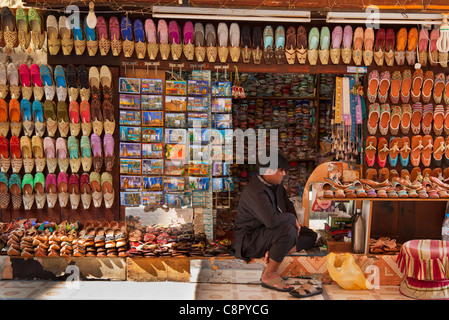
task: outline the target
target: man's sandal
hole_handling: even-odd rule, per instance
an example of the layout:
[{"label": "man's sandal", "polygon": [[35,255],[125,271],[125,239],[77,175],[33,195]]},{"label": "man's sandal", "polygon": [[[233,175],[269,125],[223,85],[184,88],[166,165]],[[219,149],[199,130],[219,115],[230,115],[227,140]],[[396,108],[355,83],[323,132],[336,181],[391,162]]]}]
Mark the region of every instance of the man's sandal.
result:
[{"label": "man's sandal", "polygon": [[269,289],[278,291],[283,292],[289,292],[293,290],[295,288],[285,283],[281,276],[278,276],[266,282],[261,281],[261,285],[266,288]]},{"label": "man's sandal", "polygon": [[313,283],[313,282],[309,281],[288,293],[297,298],[303,298],[312,296],[317,295],[322,293],[323,289]]}]

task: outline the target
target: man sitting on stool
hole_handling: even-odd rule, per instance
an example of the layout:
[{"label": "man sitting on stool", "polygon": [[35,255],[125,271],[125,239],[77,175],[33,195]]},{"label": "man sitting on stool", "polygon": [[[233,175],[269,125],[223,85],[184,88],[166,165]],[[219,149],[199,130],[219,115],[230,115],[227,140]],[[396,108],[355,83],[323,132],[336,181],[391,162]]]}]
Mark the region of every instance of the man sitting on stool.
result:
[{"label": "man sitting on stool", "polygon": [[257,164],[255,173],[243,191],[240,198],[235,219],[234,238],[234,247],[236,258],[248,260],[252,258],[258,258],[265,257],[266,266],[261,276],[262,286],[279,291],[292,291],[293,287],[285,283],[278,273],[279,266],[287,254],[311,248],[318,240],[318,234],[306,227],[299,224],[294,206],[287,196],[285,188],[281,183],[289,166],[288,162],[283,156],[278,155],[277,169],[270,168],[270,162],[265,165]]}]

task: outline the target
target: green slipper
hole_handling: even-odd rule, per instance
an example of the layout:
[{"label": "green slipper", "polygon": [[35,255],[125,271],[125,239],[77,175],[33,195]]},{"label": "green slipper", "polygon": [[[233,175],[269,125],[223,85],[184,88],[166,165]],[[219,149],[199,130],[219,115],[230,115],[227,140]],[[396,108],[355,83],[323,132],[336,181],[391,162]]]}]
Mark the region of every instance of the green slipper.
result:
[{"label": "green slipper", "polygon": [[34,181],[33,177],[30,173],[26,173],[23,178],[22,183],[22,190],[26,188],[25,187],[26,185],[30,185],[33,191],[34,189]]},{"label": "green slipper", "polygon": [[329,49],[330,43],[330,31],[328,27],[324,27],[321,29],[320,38],[320,49],[323,50]]},{"label": "green slipper", "polygon": [[55,105],[54,101],[50,100],[46,100],[44,103],[44,112],[45,120],[51,119],[52,120],[56,121],[57,119],[55,111]]},{"label": "green slipper", "polygon": [[10,176],[9,183],[9,189],[12,194],[11,190],[13,186],[18,186],[20,191],[22,189],[22,185],[20,177],[18,174],[13,174]]},{"label": "green slipper", "polygon": [[309,35],[309,40],[308,38],[309,46],[309,50],[317,50],[319,45],[320,33],[318,28],[316,27],[314,27],[310,30]]},{"label": "green slipper", "polygon": [[71,159],[79,159],[79,142],[77,138],[73,136],[69,136],[68,139],[68,147],[70,158]]}]

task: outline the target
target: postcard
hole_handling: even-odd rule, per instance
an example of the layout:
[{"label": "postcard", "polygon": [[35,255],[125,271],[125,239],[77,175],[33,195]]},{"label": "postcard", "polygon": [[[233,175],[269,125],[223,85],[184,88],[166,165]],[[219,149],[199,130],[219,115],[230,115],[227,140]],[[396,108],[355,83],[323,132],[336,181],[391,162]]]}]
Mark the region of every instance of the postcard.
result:
[{"label": "postcard", "polygon": [[192,190],[200,190],[205,191],[209,189],[209,183],[210,179],[209,178],[197,177],[189,177],[189,189]]},{"label": "postcard", "polygon": [[142,111],[142,125],[145,126],[152,126],[159,127],[163,126],[164,122],[163,117],[163,112],[161,111]]},{"label": "postcard", "polygon": [[232,114],[212,114],[212,128],[219,129],[225,129],[232,128]]},{"label": "postcard", "polygon": [[231,113],[232,111],[232,98],[213,98],[211,104],[211,112],[216,113]]},{"label": "postcard", "polygon": [[208,89],[209,83],[208,81],[200,80],[188,80],[188,95],[207,95],[208,93]]},{"label": "postcard", "polygon": [[141,82],[141,90],[142,94],[146,93],[151,94],[162,94],[163,92],[163,80],[161,79],[142,79]]},{"label": "postcard", "polygon": [[164,196],[163,192],[144,192],[146,191],[142,192],[142,205],[148,207],[158,206],[162,206],[164,203]]},{"label": "postcard", "polygon": [[159,158],[157,159],[163,158],[163,144],[161,143],[146,143],[142,144],[142,158]]},{"label": "postcard", "polygon": [[186,95],[187,90],[186,89],[186,85],[187,87],[186,81],[172,80],[166,80],[165,87],[166,85],[166,95]]},{"label": "postcard", "polygon": [[120,174],[141,174],[141,160],[139,159],[120,159]]},{"label": "postcard", "polygon": [[180,160],[185,161],[186,157],[186,145],[178,144],[166,144],[165,147],[165,155],[166,159],[171,160]]},{"label": "postcard", "polygon": [[139,78],[126,78],[120,77],[119,80],[119,93],[131,93],[140,94],[140,88],[141,82]]},{"label": "postcard", "polygon": [[203,161],[208,161],[208,163],[211,159],[211,147],[208,145],[190,145],[189,148],[190,156],[190,160]]},{"label": "postcard", "polygon": [[141,158],[141,144],[139,143],[120,143],[119,147],[120,149],[120,157],[123,158]]},{"label": "postcard", "polygon": [[143,190],[154,191],[163,191],[163,176],[153,177],[144,176],[142,182],[142,188]]},{"label": "postcard", "polygon": [[186,195],[188,194],[186,193],[176,193],[170,194],[166,193],[165,196],[165,204],[170,207],[178,207],[185,206],[190,204],[190,197]]},{"label": "postcard", "polygon": [[186,115],[183,113],[165,113],[165,126],[171,128],[185,128],[186,126]]},{"label": "postcard", "polygon": [[233,191],[233,182],[232,177],[225,177],[223,178],[214,178],[212,179],[213,185],[213,192],[224,192]]},{"label": "postcard", "polygon": [[141,95],[141,109],[144,110],[163,110],[163,96],[161,95]]},{"label": "postcard", "polygon": [[121,175],[120,178],[120,188],[123,189],[140,189],[142,186],[142,177],[140,176],[129,176]]},{"label": "postcard", "polygon": [[212,72],[209,70],[192,70],[191,72],[191,76],[192,80],[203,80],[210,81],[211,79]]},{"label": "postcard", "polygon": [[142,174],[155,174],[159,175],[164,173],[164,160],[162,159],[143,159],[142,164]]},{"label": "postcard", "polygon": [[120,192],[120,197],[121,201],[120,201],[122,206],[140,206],[141,204],[141,193],[139,192]]},{"label": "postcard", "polygon": [[141,115],[140,111],[139,111],[120,110],[119,115],[119,125],[136,126],[140,126],[141,124]]},{"label": "postcard", "polygon": [[141,140],[141,128],[139,127],[124,126],[120,126],[120,141],[125,141],[140,142]]},{"label": "postcard", "polygon": [[140,97],[139,95],[129,94],[120,94],[119,97],[119,109],[138,110],[140,110]]},{"label": "postcard", "polygon": [[187,109],[188,111],[199,112],[207,112],[209,108],[209,98],[207,97],[188,97],[187,104]]},{"label": "postcard", "polygon": [[233,159],[233,147],[231,146],[222,146],[215,145],[210,149],[212,149],[211,156],[213,161],[219,161],[217,162],[224,161],[232,161]]},{"label": "postcard", "polygon": [[209,171],[209,163],[205,161],[189,161],[189,174],[194,175],[208,175]]},{"label": "postcard", "polygon": [[165,129],[165,143],[177,143],[186,144],[187,129]]},{"label": "postcard", "polygon": [[188,113],[188,126],[191,128],[204,128],[208,127],[208,114],[206,113]]},{"label": "postcard", "polygon": [[174,160],[175,161],[168,160],[166,161],[165,162],[165,174],[168,175],[175,175],[180,176],[185,174],[185,163],[184,161],[180,161]]},{"label": "postcard", "polygon": [[204,143],[208,143],[210,139],[210,130],[208,129],[193,128],[189,128],[188,130],[190,143],[199,144]]},{"label": "postcard", "polygon": [[160,142],[159,143],[163,142],[163,128],[151,127],[143,127],[142,130],[142,142],[156,143]]},{"label": "postcard", "polygon": [[185,181],[184,177],[164,177],[164,191],[168,192],[179,191],[184,191],[185,187]]},{"label": "postcard", "polygon": [[232,82],[224,81],[213,81],[211,84],[211,92],[212,96],[221,97],[231,97],[232,95]]},{"label": "postcard", "polygon": [[166,96],[165,99],[165,111],[172,112],[185,112],[187,108],[187,97],[183,96]]}]

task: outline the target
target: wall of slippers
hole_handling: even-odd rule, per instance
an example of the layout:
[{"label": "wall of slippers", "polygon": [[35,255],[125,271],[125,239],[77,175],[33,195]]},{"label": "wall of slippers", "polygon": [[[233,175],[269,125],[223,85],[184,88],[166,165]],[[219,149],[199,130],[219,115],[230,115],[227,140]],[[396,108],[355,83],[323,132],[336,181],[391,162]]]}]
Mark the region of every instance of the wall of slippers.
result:
[{"label": "wall of slippers", "polygon": [[[117,218],[114,213],[117,207],[113,185],[117,169],[115,163],[115,132],[114,83],[111,71],[108,66],[90,67],[83,65],[50,65],[30,60],[30,52],[38,52],[42,57],[55,50],[54,44],[49,37],[54,31],[53,26],[64,35],[64,29],[54,25],[54,19],[48,17],[46,31],[41,13],[33,9],[10,9],[3,6],[1,13],[3,26],[10,26],[1,31],[4,61],[0,62],[0,121],[1,167],[0,178],[2,186],[0,194],[3,221],[27,214],[23,211],[33,212],[46,218],[77,219],[87,210],[91,212],[90,216],[113,220]],[[60,46],[65,50],[65,42]]]}]

